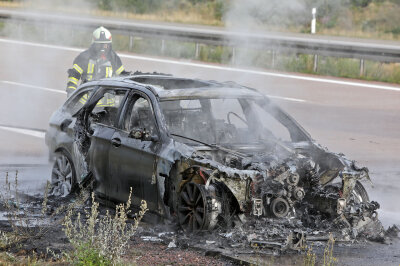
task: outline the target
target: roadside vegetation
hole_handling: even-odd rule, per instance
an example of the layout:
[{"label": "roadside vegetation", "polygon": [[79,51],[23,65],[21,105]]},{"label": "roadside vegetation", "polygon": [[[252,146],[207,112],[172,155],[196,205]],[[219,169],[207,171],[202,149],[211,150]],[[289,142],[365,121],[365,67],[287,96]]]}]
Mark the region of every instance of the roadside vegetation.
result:
[{"label": "roadside vegetation", "polygon": [[[391,40],[400,40],[400,2],[395,0],[338,0],[334,1],[312,0],[283,1],[272,0],[267,2],[260,0],[243,1],[233,0],[151,0],[147,1],[133,0],[87,0],[83,1],[73,0],[67,2],[59,0],[0,0],[0,7],[32,9],[84,15],[96,15],[123,18],[222,26],[234,29],[245,26],[249,29],[306,33],[310,33],[311,7],[317,7],[317,34]],[[141,54],[178,58],[231,65],[239,67],[246,67],[350,78],[396,83],[400,83],[400,64],[370,61],[366,60],[361,72],[359,60],[350,58],[318,57],[318,66],[315,72],[313,55],[280,53],[253,47],[238,48],[200,44],[188,43],[174,41],[113,34],[113,49]],[[23,25],[12,22],[6,23],[0,21],[0,35],[10,37],[55,44],[87,47],[90,43],[90,32],[75,29],[48,27],[44,33],[42,25]]]},{"label": "roadside vegetation", "polygon": [[317,265],[326,266],[331,266],[338,265],[338,258],[334,257],[333,252],[334,247],[335,243],[335,240],[332,234],[329,234],[329,238],[324,248],[323,257],[318,257],[316,253],[314,252],[313,247],[312,245],[307,247],[306,247],[303,261],[303,265],[306,266],[313,266]]},{"label": "roadside vegetation", "polygon": [[[0,204],[2,215],[6,217],[6,221],[1,221],[0,240],[0,265],[39,265],[57,263],[61,263],[73,265],[123,265],[128,263],[123,257],[131,251],[131,239],[135,234],[140,222],[147,210],[146,202],[142,201],[139,211],[135,214],[131,213],[131,203],[132,189],[126,203],[117,205],[114,211],[100,209],[94,195],[87,189],[81,188],[80,193],[66,204],[61,203],[58,207],[47,205],[50,200],[48,193],[50,189],[48,181],[42,199],[38,202],[31,202],[32,199],[19,192],[18,187],[18,170],[12,179],[6,172],[5,183],[0,191]],[[45,253],[36,253],[34,249],[29,251],[22,247],[28,242],[35,242],[47,237],[55,227],[60,227],[71,246],[56,251],[47,247]]]},{"label": "roadside vegetation", "polygon": [[[240,15],[252,15],[257,22],[257,27],[269,30],[304,33],[310,32],[311,9],[317,7],[317,34],[399,40],[400,36],[400,2],[396,0],[362,0],[326,1],[320,0],[274,1],[267,5],[262,0],[254,0],[238,5],[236,0],[151,0],[147,1],[135,0],[71,0],[67,2],[60,0],[0,0],[0,7],[21,8],[41,10],[46,10],[93,15],[114,16],[120,18],[125,18],[208,25],[229,26],[236,19],[241,22],[240,16],[233,19],[231,15],[236,9],[247,7],[247,11]],[[296,4],[298,8],[289,7]],[[280,19],[275,18],[279,15]]]},{"label": "roadside vegetation", "polygon": [[142,218],[147,210],[146,202],[142,201],[140,210],[135,216],[133,223],[128,223],[128,215],[130,215],[132,188],[126,204],[118,204],[115,209],[115,214],[112,214],[107,210],[104,216],[99,216],[99,203],[95,201],[94,193],[92,193],[92,204],[90,212],[85,212],[86,217],[82,218],[79,212],[76,214],[71,208],[63,220],[64,231],[66,235],[73,247],[73,253],[67,256],[70,262],[75,265],[110,265],[123,264],[123,256],[129,249],[129,241],[134,235]]}]

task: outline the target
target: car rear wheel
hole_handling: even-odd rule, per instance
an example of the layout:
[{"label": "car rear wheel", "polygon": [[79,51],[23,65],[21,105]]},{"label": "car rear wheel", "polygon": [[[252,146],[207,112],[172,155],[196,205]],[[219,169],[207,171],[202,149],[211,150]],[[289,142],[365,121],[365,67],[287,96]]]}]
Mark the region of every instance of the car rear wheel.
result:
[{"label": "car rear wheel", "polygon": [[74,167],[72,161],[69,156],[67,156],[64,152],[56,153],[55,161],[53,166],[51,180],[51,194],[55,196],[62,197],[69,195],[72,191],[73,187],[75,183],[75,178]]}]

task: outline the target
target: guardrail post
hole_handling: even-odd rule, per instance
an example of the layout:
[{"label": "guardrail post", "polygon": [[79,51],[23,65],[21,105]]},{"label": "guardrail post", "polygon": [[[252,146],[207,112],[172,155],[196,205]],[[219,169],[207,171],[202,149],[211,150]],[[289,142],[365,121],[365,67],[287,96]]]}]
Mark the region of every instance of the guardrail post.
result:
[{"label": "guardrail post", "polygon": [[165,51],[165,41],[166,40],[162,39],[161,46],[161,54],[163,55]]},{"label": "guardrail post", "polygon": [[314,62],[313,71],[316,72],[318,71],[318,56],[316,53],[314,56]]},{"label": "guardrail post", "polygon": [[364,59],[360,59],[360,76],[364,76],[365,68],[365,64]]},{"label": "guardrail post", "polygon": [[133,50],[134,42],[134,38],[135,37],[131,36],[129,38],[129,51],[132,51]]},{"label": "guardrail post", "polygon": [[195,43],[195,59],[199,59],[200,46],[199,43]]},{"label": "guardrail post", "polygon": [[312,8],[312,15],[313,17],[311,23],[311,34],[315,34],[316,32],[316,12],[317,12],[316,8]]}]

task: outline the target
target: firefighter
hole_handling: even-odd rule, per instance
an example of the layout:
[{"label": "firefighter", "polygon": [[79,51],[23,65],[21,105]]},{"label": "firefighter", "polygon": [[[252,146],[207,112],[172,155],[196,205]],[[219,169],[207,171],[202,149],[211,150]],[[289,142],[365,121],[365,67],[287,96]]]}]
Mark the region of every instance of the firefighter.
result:
[{"label": "firefighter", "polygon": [[70,96],[71,94],[78,86],[79,80],[82,83],[93,80],[115,76],[119,75],[125,72],[125,70],[120,58],[112,49],[112,35],[107,29],[102,26],[93,31],[91,47],[78,55],[73,62],[73,66],[68,72],[67,95]]}]

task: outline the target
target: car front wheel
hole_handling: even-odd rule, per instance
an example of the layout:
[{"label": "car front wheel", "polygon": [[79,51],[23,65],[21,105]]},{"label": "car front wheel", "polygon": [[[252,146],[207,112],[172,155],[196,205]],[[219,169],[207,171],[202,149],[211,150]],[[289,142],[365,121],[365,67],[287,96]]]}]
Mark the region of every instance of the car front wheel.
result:
[{"label": "car front wheel", "polygon": [[75,177],[74,168],[71,158],[63,152],[57,152],[56,155],[55,160],[52,171],[51,180],[51,194],[58,197],[64,197],[68,195],[72,192],[75,182]]}]

